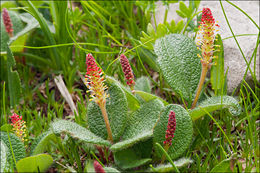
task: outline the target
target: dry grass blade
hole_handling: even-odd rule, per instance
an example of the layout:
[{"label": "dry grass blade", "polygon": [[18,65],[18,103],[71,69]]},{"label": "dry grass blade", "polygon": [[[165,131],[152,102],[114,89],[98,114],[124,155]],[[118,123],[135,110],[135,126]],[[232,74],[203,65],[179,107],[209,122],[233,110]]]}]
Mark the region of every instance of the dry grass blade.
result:
[{"label": "dry grass blade", "polygon": [[65,99],[66,101],[69,105],[73,113],[73,116],[75,112],[78,116],[78,112],[71,96],[65,84],[61,75],[58,76],[57,75],[54,79],[55,83],[57,86],[61,94]]}]

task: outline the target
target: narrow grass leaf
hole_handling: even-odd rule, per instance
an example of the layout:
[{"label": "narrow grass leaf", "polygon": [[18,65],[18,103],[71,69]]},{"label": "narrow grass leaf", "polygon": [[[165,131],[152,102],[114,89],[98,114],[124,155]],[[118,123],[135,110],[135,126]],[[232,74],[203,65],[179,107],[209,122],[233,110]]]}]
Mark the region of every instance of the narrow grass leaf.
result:
[{"label": "narrow grass leaf", "polygon": [[213,60],[213,63],[217,63],[216,64],[212,66],[211,71],[211,81],[212,87],[215,91],[216,94],[217,92],[217,91],[221,89],[222,80],[224,80],[224,54],[223,43],[220,35],[218,34],[216,37],[214,45],[217,45],[221,47],[217,48],[220,51],[216,51],[214,54],[215,57],[216,55],[216,59]]}]

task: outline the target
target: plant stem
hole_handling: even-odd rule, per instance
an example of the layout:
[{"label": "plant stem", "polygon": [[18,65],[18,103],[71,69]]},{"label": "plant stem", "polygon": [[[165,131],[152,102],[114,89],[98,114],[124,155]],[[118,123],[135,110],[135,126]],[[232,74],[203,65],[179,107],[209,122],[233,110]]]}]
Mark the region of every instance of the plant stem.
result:
[{"label": "plant stem", "polygon": [[[170,145],[164,145],[164,149],[167,153],[168,152],[169,146]],[[161,162],[161,164],[163,164],[165,160],[165,156],[166,158],[165,154],[163,154]]]},{"label": "plant stem", "polygon": [[99,105],[102,112],[103,117],[106,125],[108,135],[108,139],[112,144],[113,142],[113,140],[111,128],[109,122],[108,115],[106,109],[105,104],[101,104],[103,105]]},{"label": "plant stem", "polygon": [[204,83],[205,79],[208,69],[209,65],[208,67],[208,64],[204,63],[206,64],[202,63],[202,70],[200,80],[198,85],[198,89],[197,90],[196,95],[192,104],[191,110],[192,109],[195,107],[199,97],[201,91]]}]

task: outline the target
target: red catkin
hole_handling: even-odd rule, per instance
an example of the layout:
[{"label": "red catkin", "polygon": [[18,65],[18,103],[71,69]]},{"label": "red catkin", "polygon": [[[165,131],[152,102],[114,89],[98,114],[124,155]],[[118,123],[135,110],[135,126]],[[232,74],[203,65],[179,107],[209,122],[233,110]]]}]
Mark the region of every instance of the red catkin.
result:
[{"label": "red catkin", "polygon": [[134,77],[132,70],[132,69],[127,58],[123,53],[120,57],[120,61],[122,68],[122,69],[124,73],[127,84],[128,85],[131,87],[132,90],[135,84]]},{"label": "red catkin", "polygon": [[5,26],[6,31],[9,35],[11,38],[13,35],[13,25],[10,17],[8,12],[6,8],[3,8],[2,14],[4,26]]},{"label": "red catkin", "polygon": [[167,128],[165,138],[164,145],[166,145],[171,146],[172,144],[172,139],[173,139],[176,127],[176,120],[174,111],[170,111],[169,116]]},{"label": "red catkin", "polygon": [[105,173],[105,171],[103,167],[101,166],[99,162],[95,160],[93,164],[94,168],[96,173]]}]

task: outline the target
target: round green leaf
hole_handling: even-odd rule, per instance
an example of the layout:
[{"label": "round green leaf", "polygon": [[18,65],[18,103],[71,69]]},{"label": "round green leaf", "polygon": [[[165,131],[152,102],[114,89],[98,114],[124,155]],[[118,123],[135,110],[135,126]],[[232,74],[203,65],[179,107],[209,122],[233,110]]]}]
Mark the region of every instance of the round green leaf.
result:
[{"label": "round green leaf", "polygon": [[46,154],[41,154],[37,155],[28,157],[22,159],[17,162],[17,171],[20,172],[46,172],[49,167],[50,167],[53,162],[53,160],[51,156]]},{"label": "round green leaf", "polygon": [[155,53],[158,57],[157,61],[165,79],[174,91],[179,94],[182,95],[185,100],[191,101],[193,98],[199,82],[201,73],[201,64],[199,58],[197,57],[198,51],[195,44],[193,40],[186,36],[179,34],[171,34],[156,40],[154,48]]},{"label": "round green leaf", "polygon": [[[191,142],[193,131],[192,125],[192,121],[190,117],[188,112],[182,107],[178,105],[174,105],[173,104],[166,106],[162,112],[159,120],[154,129],[154,143],[158,143],[164,146],[163,141],[164,143],[168,122],[169,114],[172,109],[175,113],[176,121],[176,129],[174,134],[174,138],[172,140],[172,145],[168,148],[168,153],[172,159],[178,158],[187,148]],[[162,154],[156,147],[156,151],[159,156],[162,156]]]},{"label": "round green leaf", "polygon": [[121,141],[113,145],[112,145],[110,149],[115,152],[129,147],[139,142],[140,141],[144,141],[152,137],[153,133],[152,131],[159,117],[159,115],[163,107],[163,103],[159,100],[158,99],[154,99],[141,105],[141,108],[134,112],[129,118],[127,122],[127,127],[122,137],[123,141]]},{"label": "round green leaf", "polygon": [[[126,122],[127,114],[127,100],[125,95],[123,91],[120,87],[113,83],[112,85],[111,83],[108,90],[109,98],[106,99],[106,108],[109,120],[110,125],[112,132],[114,141],[118,141],[124,130]],[[88,105],[88,110],[87,115],[89,128],[91,132],[92,132],[98,136],[102,137],[103,139],[107,139],[107,133],[106,126],[104,121],[103,116],[99,107],[95,102],[90,102]]]},{"label": "round green leaf", "polygon": [[141,158],[137,156],[137,155],[132,148],[127,148],[129,149],[121,150],[119,151],[114,153],[114,158],[116,165],[122,169],[128,169],[133,168],[146,164],[152,160],[153,159],[147,158]]}]

